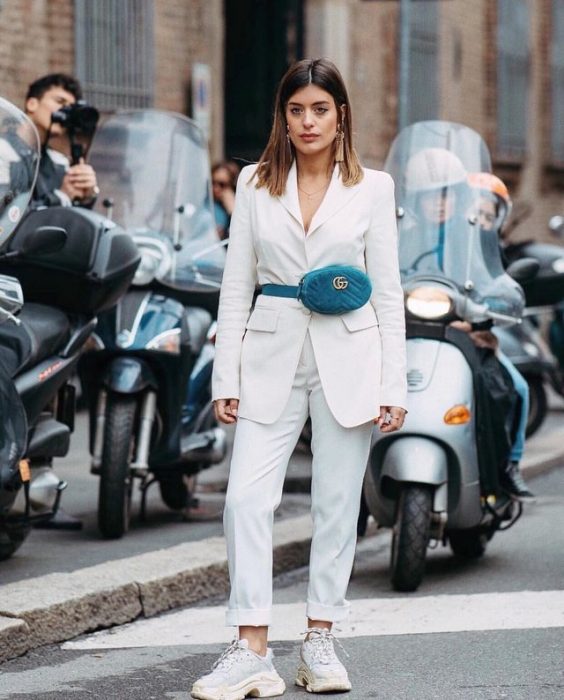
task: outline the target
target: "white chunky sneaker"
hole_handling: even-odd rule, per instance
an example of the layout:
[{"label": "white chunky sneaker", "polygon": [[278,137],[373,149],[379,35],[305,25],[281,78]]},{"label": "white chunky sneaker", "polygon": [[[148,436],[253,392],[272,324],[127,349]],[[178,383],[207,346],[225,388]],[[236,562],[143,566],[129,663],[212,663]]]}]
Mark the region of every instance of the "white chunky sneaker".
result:
[{"label": "white chunky sneaker", "polygon": [[274,668],[272,650],[268,649],[266,656],[262,657],[249,649],[247,640],[234,640],[223,653],[213,667],[211,672],[195,682],[192,688],[191,697],[200,700],[241,700],[247,696],[258,697],[271,697],[283,695],[285,689],[285,684]]},{"label": "white chunky sneaker", "polygon": [[318,628],[311,628],[307,630],[307,635],[301,647],[300,658],[296,679],[296,684],[305,688],[310,693],[322,693],[332,691],[348,691],[352,688],[346,669],[337,657],[334,648],[334,636],[329,630]]}]

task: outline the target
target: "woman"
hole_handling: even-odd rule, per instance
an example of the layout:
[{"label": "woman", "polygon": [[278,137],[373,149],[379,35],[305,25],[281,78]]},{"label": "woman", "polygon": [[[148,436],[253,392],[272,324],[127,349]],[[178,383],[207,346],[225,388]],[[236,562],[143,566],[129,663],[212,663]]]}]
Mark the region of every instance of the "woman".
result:
[{"label": "woman", "polygon": [[219,235],[221,239],[229,238],[229,227],[231,218],[235,204],[235,191],[237,179],[239,172],[238,165],[232,161],[223,161],[214,164],[211,171],[212,179],[212,189],[214,204],[214,214]]},{"label": "woman", "polygon": [[[307,609],[307,633],[302,646],[296,682],[311,692],[351,689],[348,674],[333,650],[332,624],[346,617],[349,608],[345,596],[354,557],[357,519],[362,485],[374,422],[385,432],[397,431],[403,423],[406,394],[404,313],[397,258],[393,180],[384,173],[362,169],[352,145],[352,116],[346,89],[336,66],[324,59],[299,61],[287,71],[278,89],[271,137],[258,165],[244,167],[239,180],[220,302],[213,390],[217,418],[225,424],[237,423],[224,516],[231,586],[227,624],[239,627],[239,638],[225,651],[211,673],[194,683],[191,696],[202,699],[281,696],[286,686],[273,667],[272,651],[267,648],[267,631],[271,622],[273,513],[280,501],[286,466],[308,415],[312,422],[312,503],[313,529]],[[313,313],[294,297],[261,294],[251,309],[256,285],[294,286],[309,271],[334,264],[354,266],[367,272],[373,286],[369,304],[340,315]]]}]

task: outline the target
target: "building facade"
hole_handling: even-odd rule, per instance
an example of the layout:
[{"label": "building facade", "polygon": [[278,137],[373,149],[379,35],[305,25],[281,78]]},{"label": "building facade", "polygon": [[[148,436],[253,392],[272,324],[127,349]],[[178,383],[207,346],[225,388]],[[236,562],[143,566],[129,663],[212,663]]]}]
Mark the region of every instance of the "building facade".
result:
[{"label": "building facade", "polygon": [[406,86],[400,68],[400,0],[0,0],[0,95],[22,105],[27,84],[45,72],[64,71],[76,74],[83,82],[88,99],[101,108],[150,106],[197,116],[207,128],[212,158],[227,156],[247,160],[257,158],[268,135],[275,86],[288,64],[304,56],[328,56],[340,67],[351,92],[357,145],[364,164],[380,168],[398,128],[402,87],[408,99],[402,107],[406,122],[435,118],[463,122],[483,135],[491,150],[495,172],[508,183],[515,202],[515,241],[527,238],[550,239],[546,223],[551,215],[564,213],[564,0],[411,0],[409,4],[409,67]]}]

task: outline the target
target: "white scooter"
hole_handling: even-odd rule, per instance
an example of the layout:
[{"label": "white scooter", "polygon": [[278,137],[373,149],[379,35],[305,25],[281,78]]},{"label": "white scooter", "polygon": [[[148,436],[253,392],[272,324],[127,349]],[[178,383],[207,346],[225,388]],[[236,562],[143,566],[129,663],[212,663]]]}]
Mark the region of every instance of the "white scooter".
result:
[{"label": "white scooter", "polygon": [[[502,268],[496,233],[481,230],[477,218],[479,203],[467,182],[467,173],[491,171],[488,151],[480,136],[466,126],[445,122],[419,122],[402,131],[393,144],[385,168],[395,178],[398,209],[399,251],[407,317],[408,413],[402,432],[384,434],[375,429],[364,489],[365,503],[379,525],[392,528],[391,581],[397,591],[414,591],[423,579],[427,547],[433,542],[450,545],[455,554],[467,557],[481,557],[492,534],[513,525],[521,513],[521,506],[501,491],[498,478],[505,447],[509,445],[510,415],[516,409],[506,385],[499,384],[500,406],[506,397],[508,420],[484,401],[483,368],[486,357],[497,364],[492,352],[477,348],[468,333],[450,326],[452,321],[518,323],[524,306],[523,290]],[[520,261],[509,270],[512,276],[519,279],[534,273],[529,261]]]}]

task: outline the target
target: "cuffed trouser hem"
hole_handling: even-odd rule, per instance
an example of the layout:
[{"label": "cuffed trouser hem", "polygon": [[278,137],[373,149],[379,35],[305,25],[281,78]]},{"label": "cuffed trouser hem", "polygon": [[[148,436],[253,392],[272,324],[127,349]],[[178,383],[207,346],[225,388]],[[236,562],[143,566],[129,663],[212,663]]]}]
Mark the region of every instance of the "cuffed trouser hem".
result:
[{"label": "cuffed trouser hem", "polygon": [[226,613],[226,626],[270,626],[272,623],[272,615],[270,609],[228,609]]},{"label": "cuffed trouser hem", "polygon": [[342,606],[328,606],[308,600],[306,608],[306,614],[309,619],[332,622],[338,622],[347,618],[350,610],[350,604],[348,603]]}]

